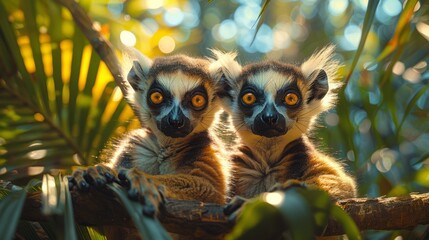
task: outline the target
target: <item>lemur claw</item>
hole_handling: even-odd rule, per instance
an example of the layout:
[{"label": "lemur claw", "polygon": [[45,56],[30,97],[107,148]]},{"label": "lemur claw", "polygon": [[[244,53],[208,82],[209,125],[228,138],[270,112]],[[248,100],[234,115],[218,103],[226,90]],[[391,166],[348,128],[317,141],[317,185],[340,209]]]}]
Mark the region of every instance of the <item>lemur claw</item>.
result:
[{"label": "lemur claw", "polygon": [[118,178],[122,186],[126,187],[128,190],[128,195],[130,199],[141,202],[143,204],[144,204],[142,213],[146,216],[150,217],[154,217],[158,212],[161,205],[165,202],[164,189],[163,185],[157,185],[150,179],[146,177],[144,173],[136,169],[126,169],[119,171]]},{"label": "lemur claw", "polygon": [[69,183],[69,190],[76,188],[81,191],[88,191],[91,187],[95,187],[99,189],[103,189],[107,183],[115,182],[119,182],[115,177],[114,171],[108,167],[103,165],[95,165],[97,166],[88,167],[87,169],[83,169],[79,168],[75,171],[68,177]]}]

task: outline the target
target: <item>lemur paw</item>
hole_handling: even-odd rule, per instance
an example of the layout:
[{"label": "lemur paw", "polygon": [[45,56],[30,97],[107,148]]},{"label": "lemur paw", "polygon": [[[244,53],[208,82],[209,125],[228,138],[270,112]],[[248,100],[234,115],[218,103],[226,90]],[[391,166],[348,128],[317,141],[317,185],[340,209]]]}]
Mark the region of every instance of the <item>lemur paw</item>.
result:
[{"label": "lemur paw", "polygon": [[153,217],[159,212],[159,208],[165,201],[165,194],[164,196],[165,189],[163,185],[156,185],[151,179],[146,177],[144,173],[134,168],[130,169],[124,169],[119,172],[118,177],[120,181],[120,184],[128,189],[128,194],[130,199],[138,201],[144,204],[143,214],[149,217]]},{"label": "lemur paw", "polygon": [[291,188],[297,187],[304,188],[308,188],[308,185],[304,182],[294,179],[287,180],[287,181],[283,183],[277,183],[270,188],[269,192],[279,191],[283,191],[287,190]]},{"label": "lemur paw", "polygon": [[92,186],[100,189],[104,187],[107,183],[111,183],[118,180],[116,179],[116,175],[115,171],[106,166],[102,165],[95,165],[97,166],[92,166],[85,169],[79,168],[73,172],[71,176],[68,177],[69,183],[69,190],[76,188],[81,191],[88,191],[90,188]]},{"label": "lemur paw", "polygon": [[228,204],[226,204],[223,210],[224,214],[228,216],[228,221],[231,222],[235,222],[235,221],[240,214],[241,212],[242,206],[249,200],[240,196],[234,196]]}]

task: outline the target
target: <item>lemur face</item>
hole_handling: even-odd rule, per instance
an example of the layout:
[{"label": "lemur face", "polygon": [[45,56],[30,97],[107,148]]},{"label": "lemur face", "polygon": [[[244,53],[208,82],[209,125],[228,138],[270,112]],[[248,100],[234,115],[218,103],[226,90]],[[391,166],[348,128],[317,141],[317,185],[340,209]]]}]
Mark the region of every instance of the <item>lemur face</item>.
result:
[{"label": "lemur face", "polygon": [[335,47],[329,46],[314,54],[300,66],[291,65],[276,61],[269,61],[252,64],[242,67],[235,59],[236,53],[224,53],[214,50],[215,60],[213,60],[210,69],[223,86],[224,91],[219,94],[222,99],[223,107],[232,115],[232,121],[240,136],[244,139],[256,136],[273,139],[284,136],[289,140],[295,139],[306,133],[311,127],[316,117],[322,112],[327,110],[333,106],[336,95],[332,90],[342,85],[335,81],[339,63],[331,58]]},{"label": "lemur face", "polygon": [[209,127],[214,117],[215,111],[218,107],[215,90],[216,86],[214,82],[210,77],[208,71],[209,62],[205,60],[192,58],[185,56],[171,56],[156,59],[152,62],[147,59],[141,59],[138,61],[134,61],[133,66],[128,75],[128,80],[135,91],[134,96],[134,103],[138,107],[142,124],[168,137],[175,138],[182,138],[187,136],[192,133],[201,132]]},{"label": "lemur face", "polygon": [[234,114],[235,118],[242,117],[242,121],[253,134],[269,138],[285,135],[288,131],[294,127],[300,128],[299,124],[301,120],[305,120],[302,112],[312,100],[324,98],[328,90],[328,84],[325,71],[321,70],[317,73],[317,81],[314,81],[312,85],[307,86],[302,73],[297,67],[273,61],[268,62],[253,64],[245,67],[238,80],[241,86],[238,93],[233,101],[239,114]]}]

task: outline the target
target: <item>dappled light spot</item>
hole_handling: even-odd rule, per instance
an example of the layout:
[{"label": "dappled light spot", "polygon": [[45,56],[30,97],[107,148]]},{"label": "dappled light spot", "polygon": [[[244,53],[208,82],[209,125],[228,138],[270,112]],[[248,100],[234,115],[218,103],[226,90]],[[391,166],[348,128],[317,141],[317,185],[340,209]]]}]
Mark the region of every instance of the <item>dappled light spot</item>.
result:
[{"label": "dappled light spot", "polygon": [[39,122],[43,122],[45,120],[44,116],[40,113],[35,113],[34,115],[34,119]]},{"label": "dappled light spot", "polygon": [[44,167],[42,166],[30,166],[32,167],[28,167],[27,172],[28,175],[31,176],[38,175],[42,173],[43,173],[44,169]]},{"label": "dappled light spot", "polygon": [[361,36],[361,30],[359,26],[353,24],[349,24],[345,29],[344,32],[344,36],[348,43],[351,44],[351,49],[348,50],[352,50],[357,49]]},{"label": "dappled light spot", "polygon": [[[34,150],[27,153],[27,157],[33,160],[37,160],[41,159],[45,157],[47,153],[47,150],[45,149],[36,149],[38,150]],[[42,143],[38,141],[34,142],[28,146],[29,148],[33,147],[42,146]]]},{"label": "dappled light spot", "polygon": [[404,79],[412,83],[416,83],[420,82],[421,78],[421,74],[416,69],[412,68],[408,68],[402,75]]},{"label": "dappled light spot", "polygon": [[158,31],[159,27],[158,23],[153,19],[151,18],[146,18],[141,22],[143,27],[143,32],[149,36],[152,36]]},{"label": "dappled light spot", "polygon": [[57,197],[57,190],[54,176],[46,175],[46,173],[43,177],[42,184],[42,202],[43,207],[42,212],[47,215],[53,214],[56,207],[59,199],[61,199]]},{"label": "dappled light spot", "polygon": [[354,153],[353,150],[349,150],[346,155],[347,155],[347,159],[351,161],[354,161],[355,159]]},{"label": "dappled light spot", "polygon": [[1,169],[0,167],[0,175],[6,174],[7,172],[7,168],[6,167],[2,167]]},{"label": "dappled light spot", "polygon": [[328,124],[330,126],[337,126],[339,122],[339,118],[337,114],[335,113],[329,113],[325,115],[325,120],[326,124]]},{"label": "dappled light spot", "polygon": [[175,48],[175,42],[173,38],[169,36],[165,36],[161,38],[158,43],[158,46],[161,52],[166,53],[171,53]]},{"label": "dappled light spot", "polygon": [[275,206],[279,205],[284,201],[285,195],[284,193],[280,192],[270,192],[272,193],[267,193],[263,195],[263,199],[268,203]]},{"label": "dappled light spot", "polygon": [[402,62],[398,61],[399,62],[396,62],[392,70],[393,73],[397,75],[402,75],[405,70],[405,66]]},{"label": "dappled light spot", "polygon": [[391,149],[387,148],[383,148],[376,151],[372,154],[371,158],[371,162],[376,165],[377,170],[384,173],[390,171],[394,163],[396,162],[397,158],[397,152]]},{"label": "dappled light spot", "polygon": [[330,13],[331,14],[335,16],[341,15],[347,8],[349,4],[349,1],[347,0],[330,0],[328,5],[328,9]]},{"label": "dappled light spot", "polygon": [[146,0],[145,3],[145,7],[149,9],[156,9],[162,7],[164,4],[164,0],[155,0],[157,1],[151,0]]},{"label": "dappled light spot", "polygon": [[[420,1],[417,1],[417,2],[415,6],[413,11],[416,12],[419,10],[421,6]],[[404,6],[406,2],[407,1],[404,1]]]},{"label": "dappled light spot", "polygon": [[74,154],[73,157],[72,156],[74,162],[78,165],[82,165],[82,161],[80,157],[79,158],[78,154]]},{"label": "dappled light spot", "polygon": [[229,19],[223,20],[219,27],[218,32],[219,30],[219,35],[222,40],[226,40],[231,39],[235,37],[237,33],[237,27],[234,21]]},{"label": "dappled light spot", "polygon": [[112,101],[117,102],[121,100],[123,96],[122,92],[118,86],[116,86],[113,91],[112,97]]},{"label": "dappled light spot", "polygon": [[174,7],[176,8],[170,8],[165,11],[164,16],[164,20],[167,25],[168,26],[172,27],[180,25],[183,21],[184,19],[184,15],[182,11],[178,8]]},{"label": "dappled light spot", "polygon": [[120,34],[120,39],[122,43],[126,46],[131,47],[135,46],[137,40],[135,35],[131,32],[126,30],[122,30]]},{"label": "dappled light spot", "polygon": [[425,61],[420,61],[420,62],[416,64],[413,68],[418,71],[421,72],[422,72],[426,71],[427,67],[427,62]]},{"label": "dappled light spot", "polygon": [[416,28],[419,33],[426,39],[429,41],[429,24],[424,23],[423,21],[419,21],[416,25]]}]

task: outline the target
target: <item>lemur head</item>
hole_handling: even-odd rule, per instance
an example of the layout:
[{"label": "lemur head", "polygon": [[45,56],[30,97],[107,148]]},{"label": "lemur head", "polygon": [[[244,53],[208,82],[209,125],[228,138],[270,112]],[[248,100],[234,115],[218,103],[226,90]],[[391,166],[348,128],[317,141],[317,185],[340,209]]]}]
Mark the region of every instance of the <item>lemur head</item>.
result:
[{"label": "lemur head", "polygon": [[243,137],[249,137],[253,134],[266,138],[286,137],[291,141],[306,133],[311,127],[316,117],[322,112],[331,108],[336,97],[332,90],[338,88],[339,84],[334,82],[339,63],[332,59],[333,46],[328,46],[312,56],[300,66],[296,66],[276,61],[268,61],[247,65],[242,67],[234,60],[235,54],[213,51],[217,59],[213,62],[211,69],[223,85],[225,90],[221,94],[224,107],[232,116],[233,123],[239,134]]},{"label": "lemur head", "polygon": [[216,93],[216,85],[214,79],[210,76],[208,71],[210,62],[204,59],[199,59],[181,55],[155,58],[153,61],[140,53],[136,50],[134,50],[131,57],[138,59],[131,62],[132,66],[127,75],[127,79],[132,88],[131,93],[127,97],[137,109],[139,113],[139,118],[143,126],[150,128],[156,134],[161,134],[170,138],[182,138],[187,136],[192,133],[197,133],[207,129],[213,120],[215,112],[218,107]]}]

